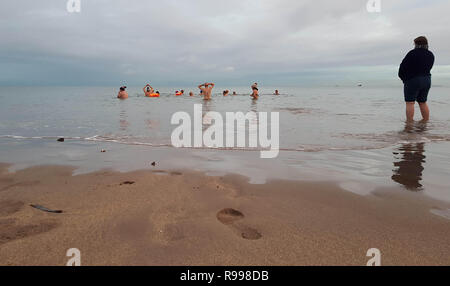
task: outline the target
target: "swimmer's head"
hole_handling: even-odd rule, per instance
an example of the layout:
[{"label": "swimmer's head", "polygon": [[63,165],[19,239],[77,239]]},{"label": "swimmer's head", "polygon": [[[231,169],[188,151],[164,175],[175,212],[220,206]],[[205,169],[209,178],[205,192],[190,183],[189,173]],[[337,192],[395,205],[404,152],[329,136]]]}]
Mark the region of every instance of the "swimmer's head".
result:
[{"label": "swimmer's head", "polygon": [[150,90],[150,87],[147,87],[147,92],[151,91]]},{"label": "swimmer's head", "polygon": [[158,91],[155,92],[158,94],[160,94],[160,92]]},{"label": "swimmer's head", "polygon": [[128,87],[125,86],[122,86],[121,88],[120,86],[120,91],[126,91],[124,90]]}]

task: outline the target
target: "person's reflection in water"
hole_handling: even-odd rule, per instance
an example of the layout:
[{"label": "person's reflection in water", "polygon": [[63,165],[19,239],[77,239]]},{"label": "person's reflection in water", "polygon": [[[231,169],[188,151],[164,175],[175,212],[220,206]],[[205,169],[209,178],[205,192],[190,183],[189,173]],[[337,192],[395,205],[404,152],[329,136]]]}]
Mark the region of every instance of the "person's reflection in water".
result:
[{"label": "person's reflection in water", "polygon": [[[425,143],[422,142],[418,143],[404,143],[396,150],[399,152],[394,152],[394,158],[400,161],[394,161],[394,168],[392,177],[392,180],[404,186],[408,191],[421,191],[423,187],[421,183],[422,179],[422,174],[424,170],[423,163],[425,163],[426,156],[424,155],[425,149],[424,150]],[[426,131],[427,127],[426,122],[420,122],[418,123],[407,123],[404,132],[408,135],[413,134],[420,134]]]},{"label": "person's reflection in water", "polygon": [[126,110],[122,108],[120,112],[119,117],[120,130],[122,131],[126,131],[128,130],[129,122],[127,120],[128,116]]},{"label": "person's reflection in water", "polygon": [[257,113],[258,111],[257,100],[252,100],[251,102],[251,106],[250,111]]},{"label": "person's reflection in water", "polygon": [[202,131],[205,132],[212,124],[212,118],[207,114],[211,111],[213,111],[213,103],[210,101],[204,101],[202,108]]}]

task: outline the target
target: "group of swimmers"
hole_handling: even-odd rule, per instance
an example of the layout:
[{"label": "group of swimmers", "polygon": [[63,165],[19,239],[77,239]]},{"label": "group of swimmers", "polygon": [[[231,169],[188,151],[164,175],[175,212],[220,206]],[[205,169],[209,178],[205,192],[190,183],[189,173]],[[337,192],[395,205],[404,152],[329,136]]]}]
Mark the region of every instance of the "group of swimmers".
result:
[{"label": "group of swimmers", "polygon": [[[215,87],[215,83],[205,83],[198,86],[200,90],[200,94],[204,100],[210,100],[211,98],[212,89]],[[143,89],[143,91],[146,97],[160,97],[160,92],[155,90],[150,84],[146,84]],[[259,97],[258,83],[254,83],[251,87],[252,91],[251,96],[253,100],[257,100]],[[127,86],[121,86],[117,98],[122,99],[128,99],[128,94],[126,91]],[[175,92],[175,96],[180,96],[184,95],[184,90],[177,91]],[[230,92],[229,90],[223,90],[223,96],[228,96]],[[274,95],[280,95],[278,90],[275,90]],[[189,92],[189,96],[194,96],[193,91]],[[236,91],[233,91],[232,95],[237,95]]]},{"label": "group of swimmers", "polygon": [[[435,59],[434,54],[429,50],[428,39],[423,36],[414,39],[414,49],[408,52],[401,64],[399,70],[398,75],[404,84],[404,97],[406,104],[406,113],[407,121],[414,121],[415,102],[418,102],[423,120],[428,121],[430,112],[427,103],[428,94],[431,87],[431,74],[430,72],[433,67]],[[198,86],[201,95],[207,100],[211,100],[211,92],[215,85],[214,83],[205,83]],[[152,97],[159,97],[159,91],[155,92],[148,83],[144,88],[145,96]],[[258,83],[251,84],[252,93],[250,95],[253,100],[257,100],[259,97]],[[129,97],[126,91],[126,87],[122,86],[118,94],[118,99],[125,99]],[[176,96],[184,95],[184,90],[176,91]],[[226,96],[229,94],[229,90],[224,90],[222,95]],[[278,89],[273,95],[279,95]],[[188,94],[193,97],[193,91]],[[236,95],[235,91],[232,95]]]}]

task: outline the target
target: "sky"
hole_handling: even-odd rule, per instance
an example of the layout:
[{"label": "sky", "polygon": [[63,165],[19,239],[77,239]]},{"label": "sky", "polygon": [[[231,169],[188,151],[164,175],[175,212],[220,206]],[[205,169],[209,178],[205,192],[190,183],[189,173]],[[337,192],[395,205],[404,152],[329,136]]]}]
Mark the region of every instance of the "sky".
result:
[{"label": "sky", "polygon": [[81,9],[80,13],[70,13],[66,8],[67,0],[2,0],[0,6],[0,85],[115,85],[141,85],[147,82],[164,86],[194,85],[208,81],[224,85],[244,86],[257,80],[260,84],[293,86],[312,85],[352,85],[360,82],[369,85],[401,84],[397,77],[398,66],[407,52],[413,48],[413,38],[425,34],[436,57],[436,65],[432,72],[434,84],[450,85],[450,0],[380,0],[382,11],[373,13],[366,11],[367,0],[229,0],[225,1],[213,0],[80,0]]}]

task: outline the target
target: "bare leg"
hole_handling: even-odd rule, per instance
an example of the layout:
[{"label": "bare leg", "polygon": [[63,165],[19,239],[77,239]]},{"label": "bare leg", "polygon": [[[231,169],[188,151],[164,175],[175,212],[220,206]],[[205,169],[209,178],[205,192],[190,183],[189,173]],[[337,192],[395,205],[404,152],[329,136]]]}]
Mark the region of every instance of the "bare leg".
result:
[{"label": "bare leg", "polygon": [[429,119],[429,110],[428,106],[426,102],[422,103],[419,103],[420,110],[424,121],[428,121]]},{"label": "bare leg", "polygon": [[414,115],[415,102],[406,102],[406,117],[408,122],[409,122],[413,121]]}]

